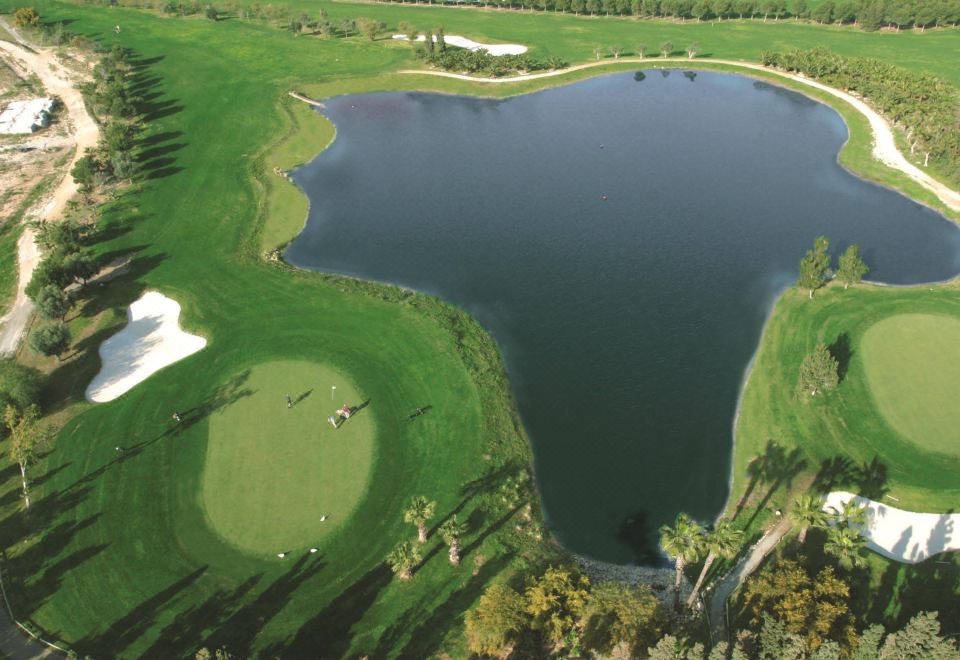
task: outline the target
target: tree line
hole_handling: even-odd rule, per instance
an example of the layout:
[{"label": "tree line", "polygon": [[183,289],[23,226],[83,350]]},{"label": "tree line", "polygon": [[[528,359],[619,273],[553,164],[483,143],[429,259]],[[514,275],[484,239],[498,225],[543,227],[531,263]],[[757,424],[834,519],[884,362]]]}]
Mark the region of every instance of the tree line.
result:
[{"label": "tree line", "polygon": [[[549,11],[581,15],[630,16],[647,19],[664,18],[679,20],[711,20],[748,19],[777,21],[788,18],[825,24],[840,24],[856,26],[866,30],[875,30],[885,26],[897,29],[913,27],[924,29],[928,27],[953,26],[960,24],[960,0],[826,0],[818,5],[807,0],[742,0],[457,0],[456,4],[473,4],[479,6],[506,9]],[[450,0],[422,0],[426,4],[454,5]],[[421,4],[421,0],[386,0],[392,2]]]},{"label": "tree line", "polygon": [[910,155],[923,154],[923,166],[932,165],[955,182],[960,182],[960,98],[955,88],[942,78],[927,72],[915,72],[872,58],[839,56],[822,47],[808,50],[794,50],[782,52],[765,51],[761,55],[762,64],[788,71],[799,72],[832,86],[858,93],[873,105],[905,133],[910,146]]}]

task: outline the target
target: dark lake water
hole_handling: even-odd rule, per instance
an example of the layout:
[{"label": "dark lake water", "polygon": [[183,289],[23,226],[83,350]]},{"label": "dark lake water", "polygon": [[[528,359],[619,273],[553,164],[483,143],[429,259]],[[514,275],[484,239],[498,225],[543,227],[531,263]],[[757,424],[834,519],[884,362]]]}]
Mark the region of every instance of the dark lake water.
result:
[{"label": "dark lake water", "polygon": [[848,134],[837,113],[800,95],[737,75],[651,71],[639,82],[630,74],[608,76],[508,100],[489,100],[415,93],[388,93],[332,98],[325,112],[339,128],[335,144],[294,176],[312,200],[308,224],[285,255],[294,265],[394,283],[435,294],[468,310],[492,333],[503,351],[521,414],[533,442],[537,480],[549,525],[566,548],[611,562],[656,561],[656,528],[683,511],[710,522],[722,508],[727,495],[734,414],[742,379],[774,297],[795,279],[799,259],[820,233],[831,237],[835,254],[852,242],[860,243],[873,279],[902,284],[946,279],[960,272],[960,231],[943,217],[891,191],[856,179],[837,164],[837,154]]}]

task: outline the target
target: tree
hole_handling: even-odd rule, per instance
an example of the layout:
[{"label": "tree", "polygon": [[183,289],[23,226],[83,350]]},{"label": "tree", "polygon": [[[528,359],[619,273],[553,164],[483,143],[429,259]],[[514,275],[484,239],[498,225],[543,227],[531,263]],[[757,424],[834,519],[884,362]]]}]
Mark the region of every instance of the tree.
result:
[{"label": "tree", "polygon": [[831,354],[828,348],[824,343],[819,343],[813,353],[805,357],[801,365],[797,389],[799,394],[809,392],[812,397],[821,391],[835,388],[839,384],[838,361]]},{"label": "tree", "polygon": [[698,43],[695,42],[688,45],[686,49],[687,54],[689,59],[694,59],[699,51],[700,47]]},{"label": "tree", "polygon": [[39,424],[40,412],[38,406],[32,405],[21,412],[11,405],[6,408],[4,414],[4,420],[10,435],[10,454],[20,467],[25,505],[29,511],[30,503],[27,473],[27,469],[38,460],[41,452],[48,447],[53,437],[53,430]]},{"label": "tree", "polygon": [[800,274],[796,285],[802,288],[808,288],[811,300],[815,290],[824,284],[830,264],[830,259],[826,252],[829,246],[829,240],[823,236],[815,238],[814,248],[808,251],[800,263]]},{"label": "tree", "polygon": [[4,410],[8,407],[14,407],[18,412],[22,412],[38,402],[40,389],[40,375],[36,370],[20,364],[12,359],[5,358],[0,360],[0,405]]},{"label": "tree", "polygon": [[720,520],[714,529],[706,533],[703,540],[703,547],[708,553],[697,581],[686,603],[688,608],[693,606],[706,575],[718,556],[728,560],[736,556],[743,543],[743,531],[734,528],[729,520]]},{"label": "tree", "polygon": [[399,544],[388,554],[386,560],[397,577],[402,580],[408,580],[412,578],[413,573],[413,569],[421,560],[420,548],[408,541]]},{"label": "tree", "polygon": [[48,254],[44,257],[35,269],[30,281],[25,290],[28,297],[35,300],[41,290],[49,284],[53,284],[61,288],[66,288],[75,278],[64,268],[64,256],[59,250]]},{"label": "tree", "polygon": [[866,541],[859,527],[841,523],[828,528],[826,541],[824,545],[824,552],[836,558],[840,566],[848,570],[854,567],[860,567],[866,565],[866,560],[861,551],[866,545]]},{"label": "tree", "polygon": [[800,531],[797,539],[800,545],[804,544],[806,539],[807,533],[810,527],[821,528],[825,527],[827,517],[822,508],[822,499],[818,496],[811,494],[804,494],[797,499],[792,513],[795,523],[800,526]]},{"label": "tree", "polygon": [[633,586],[607,582],[594,586],[582,611],[580,626],[583,631],[583,642],[585,647],[596,655],[610,657],[615,648],[624,646],[628,657],[634,658],[659,638],[666,624],[666,617],[659,602],[646,585]]},{"label": "tree", "polygon": [[381,35],[386,28],[386,25],[381,21],[362,17],[357,19],[357,26],[359,31],[371,41],[374,41],[377,37]]},{"label": "tree", "polygon": [[354,20],[350,19],[342,19],[338,25],[338,29],[345,37],[349,37],[356,29],[356,24]]},{"label": "tree", "polygon": [[219,15],[217,10],[211,5],[207,5],[205,10],[205,14],[206,18],[215,22],[218,21]]},{"label": "tree", "polygon": [[645,58],[649,47],[645,44],[639,44],[635,46],[635,51],[636,55],[640,58]]},{"label": "tree", "polygon": [[614,57],[617,60],[624,50],[622,46],[618,45],[610,46],[610,52]]},{"label": "tree", "polygon": [[525,592],[525,610],[532,618],[533,629],[541,630],[550,644],[556,648],[568,648],[571,636],[576,634],[576,624],[579,619],[589,595],[589,582],[586,577],[562,567],[550,567],[540,579],[531,581]]},{"label": "tree", "polygon": [[446,47],[444,27],[442,25],[436,29],[435,33],[436,39],[436,50],[441,53],[446,52]]},{"label": "tree", "polygon": [[30,27],[38,25],[40,17],[37,11],[32,7],[23,7],[17,9],[14,13],[14,25],[17,27]]},{"label": "tree", "polygon": [[677,517],[673,527],[665,525],[659,529],[661,546],[666,553],[675,563],[675,610],[680,611],[680,591],[684,565],[697,561],[701,555],[703,531],[701,526],[685,514],[681,513]]},{"label": "tree", "polygon": [[66,325],[61,322],[57,322],[41,327],[30,335],[30,346],[37,353],[47,356],[56,356],[59,362],[61,359],[61,355],[69,348],[71,340],[70,334]]},{"label": "tree", "polygon": [[405,21],[401,21],[398,26],[399,31],[406,36],[411,43],[416,41],[418,34],[418,30],[411,24]]},{"label": "tree", "polygon": [[93,257],[88,252],[74,252],[65,256],[62,263],[62,266],[66,274],[73,280],[79,280],[84,284],[98,272],[98,267]]},{"label": "tree", "polygon": [[603,47],[601,46],[597,46],[594,48],[595,60],[599,60],[604,51]]},{"label": "tree", "polygon": [[792,13],[799,18],[806,19],[810,17],[810,8],[807,0],[793,0],[792,7]]},{"label": "tree", "polygon": [[529,625],[529,618],[525,610],[525,599],[509,586],[499,583],[494,583],[484,591],[476,608],[468,612],[465,618],[467,643],[471,652],[483,655],[501,655],[514,636]]},{"label": "tree", "polygon": [[794,560],[782,559],[764,567],[756,576],[748,580],[744,589],[744,610],[752,625],[759,626],[765,614],[784,624],[787,632],[802,636],[811,649],[816,650],[826,639],[833,639],[849,649],[855,642],[855,633],[852,617],[849,611],[850,586],[836,576],[832,566],[825,567],[814,576],[810,575],[804,567]]},{"label": "tree", "polygon": [[838,279],[844,283],[844,288],[847,289],[850,285],[859,283],[865,275],[869,272],[869,268],[861,258],[858,244],[852,244],[847,249],[840,257],[836,275]]},{"label": "tree", "polygon": [[460,565],[460,539],[466,532],[466,524],[458,522],[455,513],[450,518],[443,523],[438,530],[441,537],[449,546],[449,560],[452,565]]},{"label": "tree", "polygon": [[667,58],[673,51],[674,47],[673,42],[667,41],[660,44],[660,50],[662,57]]},{"label": "tree", "polygon": [[815,21],[821,24],[828,24],[833,22],[834,14],[834,4],[832,0],[825,0],[811,11],[811,18]]},{"label": "tree", "polygon": [[421,544],[427,542],[427,533],[426,522],[434,516],[436,503],[428,500],[422,496],[414,496],[404,513],[404,521],[416,525],[418,529],[418,539]]},{"label": "tree", "polygon": [[911,660],[931,659],[938,660],[956,659],[960,653],[955,642],[943,637],[936,612],[922,612],[913,617],[901,631],[888,635],[880,652],[875,657]]},{"label": "tree", "polygon": [[94,187],[96,179],[96,175],[99,169],[94,158],[91,154],[86,154],[78,159],[71,170],[71,175],[81,191],[89,191]]},{"label": "tree", "polygon": [[51,284],[44,287],[39,293],[35,302],[39,313],[41,317],[47,320],[51,320],[55,319],[62,320],[69,311],[71,307],[71,302],[67,294],[61,289],[55,285]]}]

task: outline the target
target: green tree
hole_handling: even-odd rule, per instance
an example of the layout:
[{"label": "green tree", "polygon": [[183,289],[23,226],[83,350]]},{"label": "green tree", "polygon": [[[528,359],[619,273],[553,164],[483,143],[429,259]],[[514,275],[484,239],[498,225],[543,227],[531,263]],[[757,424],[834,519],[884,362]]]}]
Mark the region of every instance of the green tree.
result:
[{"label": "green tree", "polygon": [[95,185],[96,176],[99,169],[95,160],[91,154],[86,154],[78,159],[71,170],[71,175],[81,191],[87,191],[92,190]]},{"label": "green tree", "polygon": [[743,543],[743,531],[735,528],[729,520],[721,520],[713,529],[705,534],[703,541],[703,547],[708,553],[697,581],[686,603],[688,608],[693,606],[703,582],[711,566],[718,557],[729,560],[736,556]]},{"label": "green tree", "polygon": [[349,37],[356,29],[356,24],[354,20],[350,19],[342,19],[338,25],[338,29],[345,37]]},{"label": "green tree", "polygon": [[660,44],[660,50],[662,57],[666,58],[670,56],[674,49],[673,43],[669,41],[665,41]]},{"label": "green tree", "polygon": [[20,467],[23,493],[26,509],[30,509],[30,500],[27,473],[27,469],[38,460],[41,452],[48,448],[54,435],[53,429],[39,424],[40,414],[39,408],[33,404],[21,412],[11,405],[6,408],[4,414],[4,420],[10,435],[10,454]]},{"label": "green tree", "polygon": [[830,264],[830,258],[826,251],[829,246],[829,240],[823,236],[815,238],[814,248],[806,253],[800,264],[800,273],[797,283],[799,287],[808,289],[811,300],[815,290],[824,284]]},{"label": "green tree", "polygon": [[666,624],[666,617],[659,602],[646,585],[632,586],[609,582],[594,586],[581,613],[580,625],[583,631],[583,641],[585,648],[598,656],[610,657],[618,647],[625,651],[627,657],[639,657],[645,649],[659,638]]},{"label": "green tree", "polygon": [[44,287],[39,293],[35,302],[38,311],[41,317],[47,320],[62,320],[70,310],[71,306],[71,302],[68,295],[61,289],[55,285],[51,284]]},{"label": "green tree", "polygon": [[666,553],[675,562],[675,610],[680,611],[680,591],[684,566],[689,563],[695,563],[700,557],[702,552],[703,528],[691,518],[684,513],[680,513],[677,517],[673,527],[665,525],[659,529],[661,546]]},{"label": "green tree", "polygon": [[609,48],[610,53],[614,56],[617,60],[624,50],[623,46],[618,45],[614,45]]},{"label": "green tree", "polygon": [[14,25],[17,27],[32,27],[38,25],[40,17],[37,11],[32,7],[20,7],[14,13]]},{"label": "green tree", "polygon": [[95,260],[90,253],[77,251],[69,254],[65,256],[62,263],[64,271],[73,280],[79,280],[84,284],[99,271]]},{"label": "green tree", "polygon": [[414,568],[421,560],[420,548],[408,541],[397,544],[387,556],[386,560],[389,565],[398,578],[402,580],[408,580],[412,578]]},{"label": "green tree", "polygon": [[524,597],[508,586],[500,583],[494,583],[487,588],[481,597],[476,608],[467,612],[465,619],[466,637],[469,650],[481,655],[502,655],[518,633],[529,626],[529,618],[525,610],[525,602]]},{"label": "green tree", "polygon": [[215,22],[218,21],[219,15],[217,10],[211,5],[207,5],[205,10],[205,14],[206,18]]},{"label": "green tree", "polygon": [[760,626],[765,614],[784,624],[787,632],[802,636],[811,650],[816,650],[826,639],[832,639],[848,650],[855,645],[855,633],[852,616],[849,611],[850,589],[848,584],[837,578],[833,568],[828,565],[812,577],[804,567],[794,560],[783,559],[768,564],[755,576],[746,582],[743,599],[744,611],[751,625]]},{"label": "green tree", "polygon": [[869,268],[861,258],[858,244],[851,244],[840,257],[836,275],[838,279],[844,283],[844,288],[847,289],[850,285],[859,283],[865,275],[869,272]]},{"label": "green tree", "polygon": [[645,58],[649,47],[645,44],[639,44],[634,47],[635,54],[640,58]]},{"label": "green tree", "polygon": [[421,544],[427,542],[427,531],[426,522],[434,516],[436,505],[435,501],[431,501],[422,496],[414,496],[404,513],[404,521],[416,525],[418,529],[418,539]]},{"label": "green tree", "polygon": [[700,49],[700,47],[698,43],[695,42],[688,45],[686,49],[687,54],[689,59],[695,58]]},{"label": "green tree", "polygon": [[813,352],[805,357],[801,365],[797,389],[799,394],[809,392],[812,397],[822,391],[835,388],[839,382],[838,370],[839,366],[837,359],[832,356],[828,348],[824,343],[819,343]]},{"label": "green tree", "polygon": [[66,325],[61,322],[57,322],[40,327],[30,335],[30,347],[37,353],[47,356],[56,356],[59,362],[61,359],[61,355],[69,348],[71,339],[69,331]]},{"label": "green tree", "polygon": [[455,513],[450,518],[445,521],[440,527],[438,531],[441,537],[449,547],[449,560],[452,565],[460,565],[460,539],[466,532],[466,524],[458,522]]},{"label": "green tree", "polygon": [[36,370],[21,364],[10,358],[2,358],[0,362],[0,405],[4,410],[8,407],[13,407],[17,412],[22,412],[38,402],[40,389],[40,374]]},{"label": "green tree", "polygon": [[827,531],[827,538],[824,544],[824,552],[836,558],[840,566],[848,570],[866,565],[866,559],[862,552],[866,545],[866,541],[859,527],[841,523],[829,527]]},{"label": "green tree", "polygon": [[383,21],[362,17],[357,19],[357,27],[359,31],[371,41],[373,41],[382,34],[386,27]]},{"label": "green tree", "polygon": [[571,636],[576,634],[576,627],[589,595],[589,582],[586,577],[562,567],[550,567],[541,578],[531,581],[525,592],[525,610],[532,618],[531,622],[534,629],[542,631],[547,641],[555,648],[568,648],[576,644],[571,642]]},{"label": "green tree", "polygon": [[822,507],[822,501],[821,497],[811,494],[804,494],[797,498],[792,514],[795,523],[800,526],[800,530],[797,540],[802,546],[805,542],[809,528],[824,528],[826,525],[827,516]]},{"label": "green tree", "polygon": [[806,19],[810,17],[810,8],[807,0],[793,0],[792,7],[792,12],[796,17]]},{"label": "green tree", "polygon": [[937,612],[922,612],[913,617],[902,630],[888,635],[879,654],[874,657],[908,660],[956,660],[960,655],[956,642],[942,636]]}]

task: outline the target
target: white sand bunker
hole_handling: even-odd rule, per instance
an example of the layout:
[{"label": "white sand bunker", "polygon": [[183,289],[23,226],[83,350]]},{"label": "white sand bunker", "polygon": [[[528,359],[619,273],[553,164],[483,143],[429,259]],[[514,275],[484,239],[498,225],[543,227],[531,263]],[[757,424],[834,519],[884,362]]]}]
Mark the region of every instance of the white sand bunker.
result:
[{"label": "white sand bunker", "polygon": [[843,491],[828,493],[823,506],[824,511],[841,511],[852,500],[856,506],[866,507],[867,519],[864,534],[869,548],[888,558],[905,563],[918,563],[940,552],[960,550],[960,534],[955,533],[960,525],[960,514],[916,513],[895,508]]},{"label": "white sand bunker", "polygon": [[128,325],[116,334],[101,344],[99,351],[102,361],[102,368],[86,390],[86,399],[95,402],[108,402],[120,396],[164,367],[183,359],[204,348],[207,342],[205,338],[184,332],[179,326],[180,304],[158,292],[148,292],[129,306]]},{"label": "white sand bunker", "polygon": [[[517,44],[482,44],[461,36],[453,35],[445,35],[444,38],[446,44],[467,49],[472,51],[479,50],[485,50],[491,55],[495,56],[508,55],[519,55],[527,52],[528,48],[525,46]],[[397,34],[392,36],[394,40],[409,40],[406,35]],[[421,43],[426,40],[425,35],[419,35],[416,40]]]}]

